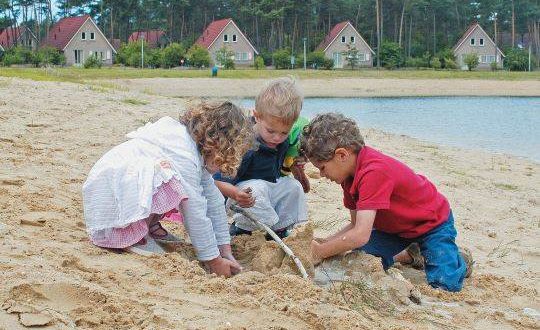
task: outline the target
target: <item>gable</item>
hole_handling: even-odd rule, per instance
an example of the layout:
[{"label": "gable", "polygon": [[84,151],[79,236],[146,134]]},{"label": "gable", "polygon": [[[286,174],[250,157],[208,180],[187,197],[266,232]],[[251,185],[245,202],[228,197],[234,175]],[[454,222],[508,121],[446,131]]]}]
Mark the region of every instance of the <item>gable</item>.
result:
[{"label": "gable", "polygon": [[87,35],[86,36],[87,40],[90,40],[90,33],[95,33],[95,40],[100,40],[105,42],[111,49],[115,53],[117,53],[116,49],[113,47],[109,41],[103,34],[99,28],[92,19],[88,15],[88,18],[79,28],[73,35],[70,39],[62,49],[63,52],[70,44],[76,40],[81,40],[81,35],[84,31]]},{"label": "gable", "polygon": [[232,19],[228,18],[212,22],[204,31],[202,35],[198,38],[195,44],[199,45],[208,49],[220,38],[222,38],[224,31],[228,28],[233,28],[236,33],[245,41],[254,52],[255,54],[259,54],[259,53],[246,36],[242,32],[234,22]]},{"label": "gable", "polygon": [[[337,24],[317,48],[319,50],[325,51],[331,46],[337,43],[342,43],[341,37],[345,37],[345,44],[351,43],[351,37],[354,37],[354,44],[358,45],[362,45],[367,48],[368,48],[371,53],[376,54],[370,46],[361,35],[354,27],[349,21]],[[356,46],[357,50],[361,48],[361,46]]]},{"label": "gable", "polygon": [[[478,38],[484,39],[484,45],[488,43],[495,48],[496,44],[490,37],[486,31],[477,23],[472,23],[468,28],[461,38],[457,42],[453,49],[454,53],[459,52],[463,48],[469,43],[472,36],[478,36]],[[497,46],[497,52],[504,56],[501,50]]]},{"label": "gable", "polygon": [[[257,50],[255,48],[234,22],[234,21],[231,20],[222,30],[212,42],[208,47],[209,49],[213,46],[215,42],[221,38],[223,38],[223,35],[227,33],[227,34],[231,35],[232,39],[232,34],[236,34],[237,38],[241,38],[244,42],[246,42],[249,47],[253,50],[255,54],[259,54]],[[231,43],[230,44],[234,45],[234,41],[233,43],[230,39]],[[231,31],[233,32],[228,32]]]}]

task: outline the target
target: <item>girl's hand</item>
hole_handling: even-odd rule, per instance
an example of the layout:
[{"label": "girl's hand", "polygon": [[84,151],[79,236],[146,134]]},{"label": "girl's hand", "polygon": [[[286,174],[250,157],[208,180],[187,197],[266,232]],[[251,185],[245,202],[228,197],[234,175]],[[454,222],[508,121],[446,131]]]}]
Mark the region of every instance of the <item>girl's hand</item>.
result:
[{"label": "girl's hand", "polygon": [[234,195],[233,199],[237,202],[240,207],[244,208],[248,208],[253,206],[255,202],[255,198],[252,196],[251,192],[251,188],[247,187],[249,188],[241,189],[237,189]]},{"label": "girl's hand", "polygon": [[321,243],[317,242],[316,240],[312,240],[311,243],[310,247],[311,249],[311,256],[313,264],[316,265],[322,262],[323,258],[319,256],[322,254],[320,253],[321,247]]},{"label": "girl's hand", "polygon": [[218,257],[213,259],[205,262],[205,263],[210,270],[210,272],[211,272],[219,276],[223,276],[227,278],[232,276],[233,270],[234,269],[236,269],[236,265],[231,261],[220,256]]},{"label": "girl's hand", "polygon": [[222,245],[218,246],[220,253],[221,257],[222,257],[229,260],[234,263],[232,267],[231,265],[231,271],[233,275],[240,273],[243,269],[242,267],[234,257],[232,253],[231,246],[228,244],[224,244],[226,245]]}]

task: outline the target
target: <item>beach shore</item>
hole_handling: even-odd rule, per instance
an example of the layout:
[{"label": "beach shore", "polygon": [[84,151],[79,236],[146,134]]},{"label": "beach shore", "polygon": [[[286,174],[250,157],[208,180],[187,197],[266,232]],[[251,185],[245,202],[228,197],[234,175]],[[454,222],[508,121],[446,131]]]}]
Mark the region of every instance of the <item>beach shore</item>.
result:
[{"label": "beach shore", "polygon": [[[341,290],[334,286],[322,287],[289,272],[274,271],[267,273],[247,271],[230,279],[217,278],[204,272],[187,243],[162,257],[151,258],[101,249],[90,244],[85,231],[81,194],[81,187],[92,165],[111,147],[125,140],[125,134],[148,122],[165,115],[175,118],[186,108],[188,96],[223,97],[249,97],[255,95],[264,82],[257,80],[193,79],[148,79],[79,84],[0,78],[0,284],[0,329],[24,329],[26,325],[44,325],[45,329],[89,328],[94,329],[376,329],[422,329],[445,328],[490,329],[538,329],[540,322],[540,243],[540,164],[526,159],[471,150],[452,148],[371,129],[363,132],[368,144],[402,160],[416,171],[429,177],[449,200],[455,216],[459,244],[470,248],[476,260],[474,272],[461,293],[449,293],[432,289],[425,283],[423,272],[408,268],[401,268],[398,272],[422,294],[421,305],[405,300],[391,309],[381,309],[379,303],[362,294],[368,287],[355,296],[349,291],[359,287],[359,282],[349,282],[353,289]],[[340,80],[300,81],[308,96],[389,96],[384,87],[400,95],[440,95],[428,91],[446,86],[445,92],[461,95],[475,86],[488,95],[540,95],[539,82],[475,81]],[[348,211],[342,206],[341,187],[318,177],[316,169],[307,167],[313,190],[308,194],[309,220],[318,236],[333,232],[348,221]],[[168,226],[172,230],[187,239],[181,227]]]}]

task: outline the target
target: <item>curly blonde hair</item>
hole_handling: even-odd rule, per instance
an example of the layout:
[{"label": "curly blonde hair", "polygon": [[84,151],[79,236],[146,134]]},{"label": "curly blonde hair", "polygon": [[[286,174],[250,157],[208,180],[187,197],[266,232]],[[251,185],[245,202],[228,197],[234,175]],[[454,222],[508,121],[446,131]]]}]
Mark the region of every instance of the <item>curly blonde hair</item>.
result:
[{"label": "curly blonde hair", "polygon": [[229,101],[205,101],[193,105],[180,117],[180,121],[187,127],[189,133],[196,143],[199,151],[205,162],[212,161],[219,169],[222,174],[229,176],[235,176],[244,154],[253,147],[254,139],[251,121],[244,110]]},{"label": "curly blonde hair", "polygon": [[336,148],[346,148],[357,154],[364,146],[365,142],[355,121],[341,114],[335,113],[324,113],[316,116],[308,125],[304,127],[300,142],[300,154],[312,160],[320,162],[329,161],[334,157]]}]

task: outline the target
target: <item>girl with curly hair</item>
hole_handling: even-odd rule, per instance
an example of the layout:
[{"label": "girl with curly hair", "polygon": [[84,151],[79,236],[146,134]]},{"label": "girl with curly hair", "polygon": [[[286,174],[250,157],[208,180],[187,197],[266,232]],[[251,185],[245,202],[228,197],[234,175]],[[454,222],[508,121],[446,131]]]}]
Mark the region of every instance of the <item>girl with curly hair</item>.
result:
[{"label": "girl with curly hair", "polygon": [[163,117],[154,123],[150,123],[127,135],[129,140],[111,149],[93,166],[83,187],[84,215],[88,233],[93,244],[106,248],[123,249],[146,256],[165,253],[161,244],[172,244],[181,241],[162,227],[160,221],[164,219],[183,223],[199,258],[214,273],[228,277],[242,269],[232,255],[224,199],[214,183],[211,173],[222,172],[234,176],[244,153],[253,146],[248,142],[253,140],[251,124],[245,112],[229,101],[216,103],[204,102],[190,108],[178,121],[170,117]]}]

